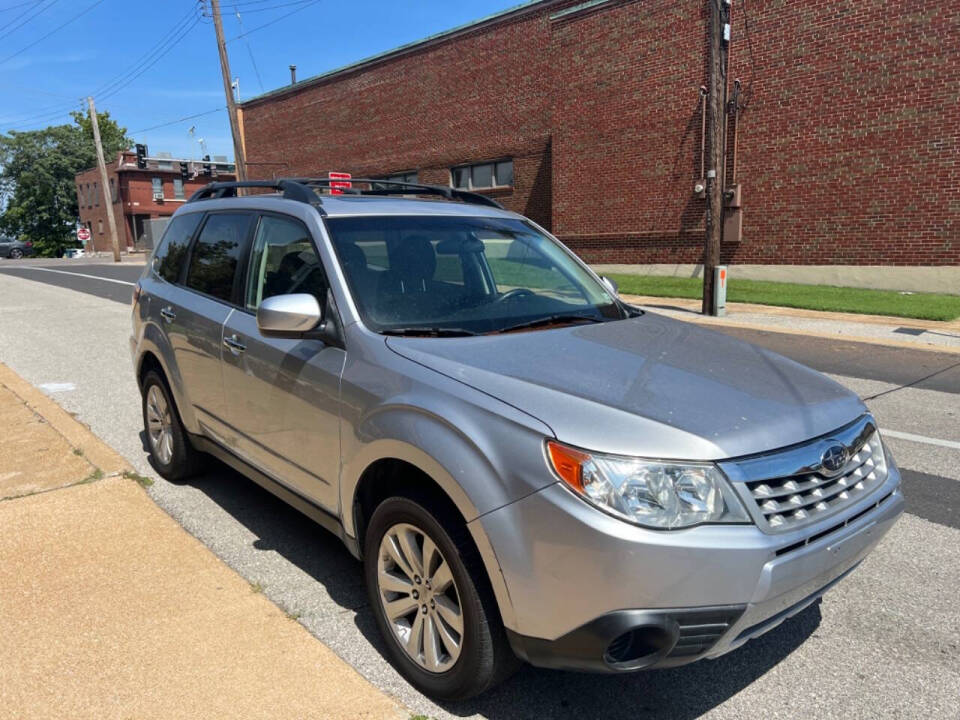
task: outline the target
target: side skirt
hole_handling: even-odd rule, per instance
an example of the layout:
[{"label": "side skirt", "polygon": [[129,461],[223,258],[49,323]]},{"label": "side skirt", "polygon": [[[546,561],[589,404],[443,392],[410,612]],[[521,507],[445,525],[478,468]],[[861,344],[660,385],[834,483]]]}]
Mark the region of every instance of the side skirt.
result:
[{"label": "side skirt", "polygon": [[189,434],[190,443],[198,450],[210,454],[253,481],[285,502],[313,520],[325,529],[338,537],[357,560],[362,557],[357,539],[347,535],[339,518],[300,495],[246,462],[222,446],[203,436]]}]

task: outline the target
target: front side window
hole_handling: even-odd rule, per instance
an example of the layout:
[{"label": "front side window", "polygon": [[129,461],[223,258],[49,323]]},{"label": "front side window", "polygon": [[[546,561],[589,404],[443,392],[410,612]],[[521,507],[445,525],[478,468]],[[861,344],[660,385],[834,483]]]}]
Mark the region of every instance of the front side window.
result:
[{"label": "front side window", "polygon": [[313,245],[308,229],[298,220],[273,216],[262,216],[254,240],[249,270],[245,305],[248,309],[256,311],[263,299],[278,295],[297,293],[312,293],[321,305],[326,301],[327,281],[322,265]]},{"label": "front side window", "polygon": [[209,216],[201,231],[192,251],[185,286],[228,303],[232,300],[237,269],[244,250],[251,216],[245,213],[217,213]]},{"label": "front side window", "polygon": [[622,319],[626,313],[610,292],[562,247],[524,220],[497,217],[383,216],[331,218],[326,222],[352,294],[366,325],[377,332],[413,334],[476,334],[501,332],[532,323],[557,324],[571,320],[592,322]]},{"label": "front side window", "polygon": [[169,282],[174,283],[179,281],[181,271],[191,239],[202,217],[202,213],[193,213],[174,217],[169,223],[159,244],[154,253],[151,261],[153,269],[160,277]]}]

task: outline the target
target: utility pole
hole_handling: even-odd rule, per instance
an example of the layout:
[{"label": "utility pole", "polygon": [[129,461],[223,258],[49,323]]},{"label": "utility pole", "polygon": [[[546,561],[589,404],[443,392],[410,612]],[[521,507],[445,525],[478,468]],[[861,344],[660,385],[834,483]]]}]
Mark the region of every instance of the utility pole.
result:
[{"label": "utility pole", "polygon": [[245,156],[240,133],[236,104],[233,93],[229,63],[223,33],[222,23],[219,0],[211,0],[211,8],[216,35],[221,68],[235,155],[235,161],[238,180],[242,181],[247,180]]},{"label": "utility pole", "polygon": [[725,157],[724,139],[725,135],[727,87],[726,76],[726,55],[728,50],[729,32],[728,0],[707,0],[710,4],[710,20],[709,24],[710,48],[707,108],[707,139],[709,162],[706,177],[706,209],[702,314],[707,315],[717,315],[714,293],[715,268],[719,265],[721,240],[723,224],[723,184]]},{"label": "utility pole", "polygon": [[96,111],[93,96],[88,96],[88,102],[101,181],[101,188],[104,199],[104,205],[107,209],[108,227],[111,239],[114,262],[121,262],[119,241],[114,212],[113,199],[110,190]]}]

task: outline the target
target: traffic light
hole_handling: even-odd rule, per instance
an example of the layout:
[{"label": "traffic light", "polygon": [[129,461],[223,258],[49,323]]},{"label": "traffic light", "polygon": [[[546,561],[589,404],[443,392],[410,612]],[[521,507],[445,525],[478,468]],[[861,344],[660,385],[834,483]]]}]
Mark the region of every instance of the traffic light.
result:
[{"label": "traffic light", "polygon": [[136,150],[136,160],[137,168],[142,169],[146,169],[147,165],[146,161],[147,151],[147,146],[144,144],[136,144],[135,148]]},{"label": "traffic light", "polygon": [[204,163],[203,166],[203,175],[208,177],[212,177],[212,167],[210,163],[210,155],[204,155],[203,158]]},{"label": "traffic light", "polygon": [[180,176],[182,181],[186,182],[190,179],[190,175],[188,163],[182,160],[179,164]]}]

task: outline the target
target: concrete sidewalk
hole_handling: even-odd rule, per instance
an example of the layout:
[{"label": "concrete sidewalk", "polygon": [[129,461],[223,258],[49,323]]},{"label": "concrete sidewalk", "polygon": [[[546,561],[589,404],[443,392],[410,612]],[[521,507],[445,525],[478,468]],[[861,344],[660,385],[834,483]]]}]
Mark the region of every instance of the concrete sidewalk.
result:
[{"label": "concrete sidewalk", "polygon": [[725,317],[707,317],[700,314],[701,300],[629,295],[623,294],[622,298],[627,302],[661,314],[696,323],[820,337],[833,339],[960,354],[960,320],[946,322],[860,314],[816,311],[742,303],[728,303]]},{"label": "concrete sidewalk", "polygon": [[0,364],[0,424],[5,431],[0,457],[0,718],[173,718],[220,717],[271,718],[407,718],[410,714],[372,685],[223,563],[154,504],[138,484],[151,482],[130,472],[126,462],[51,401]]}]

